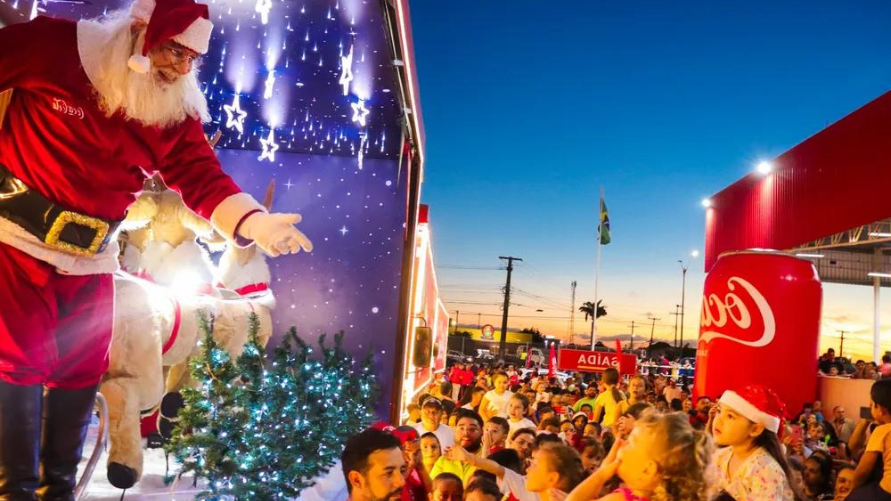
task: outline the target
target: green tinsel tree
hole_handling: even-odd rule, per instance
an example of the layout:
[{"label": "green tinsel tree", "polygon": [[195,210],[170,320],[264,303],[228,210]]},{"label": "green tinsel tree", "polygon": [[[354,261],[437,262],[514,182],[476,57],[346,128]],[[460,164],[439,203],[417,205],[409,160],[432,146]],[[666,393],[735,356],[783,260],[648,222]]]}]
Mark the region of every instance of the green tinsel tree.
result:
[{"label": "green tinsel tree", "polygon": [[377,391],[369,355],[358,364],[342,347],[343,332],[334,336],[334,347],[326,346],[324,334],[319,338],[320,356],[291,329],[270,359],[257,342],[258,318],[251,314],[249,341],[240,357],[235,362],[214,342],[212,321],[203,315],[199,322],[204,333],[200,355],[192,363],[192,374],[200,387],[183,389],[185,405],[173,437],[166,447],[182,465],[179,475],[191,473],[208,481],[207,490],[198,495],[198,499],[277,500],[295,497],[318,476],[327,472],[339,457],[347,438],[368,426],[372,420]]}]

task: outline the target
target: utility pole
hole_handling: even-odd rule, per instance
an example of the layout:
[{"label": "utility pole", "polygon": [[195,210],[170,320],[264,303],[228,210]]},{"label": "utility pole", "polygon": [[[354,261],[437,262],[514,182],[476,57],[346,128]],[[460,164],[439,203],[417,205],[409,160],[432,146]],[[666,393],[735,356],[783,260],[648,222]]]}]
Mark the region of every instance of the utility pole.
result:
[{"label": "utility pole", "polygon": [[634,345],[634,339],[635,321],[632,321],[630,328],[631,328],[631,336],[630,351],[633,355]]},{"label": "utility pole", "polygon": [[840,333],[841,337],[840,347],[838,356],[841,357],[843,356],[843,346],[845,337],[844,337],[846,333],[850,332],[849,331],[841,330],[837,331]]},{"label": "utility pole", "polygon": [[513,262],[516,261],[522,262],[522,259],[510,256],[499,256],[499,259],[506,260],[508,261],[506,283],[504,292],[505,296],[504,297],[503,314],[501,332],[501,337],[499,345],[499,358],[503,360],[505,356],[507,326],[510,302],[511,280],[511,276],[513,269]]},{"label": "utility pole", "polygon": [[482,330],[481,329],[481,313],[478,312],[478,329]]},{"label": "utility pole", "polygon": [[455,334],[459,333],[458,332],[459,318],[459,313],[460,313],[457,309],[456,311],[456,315],[455,330]]},{"label": "utility pole", "polygon": [[648,317],[648,320],[652,320],[652,322],[650,342],[647,350],[647,354],[648,358],[653,358],[651,357],[652,353],[651,350],[654,339],[654,330],[656,321],[661,320],[660,318],[650,317]]},{"label": "utility pole", "polygon": [[674,343],[673,345],[676,349],[678,346],[678,319],[681,314],[680,312],[681,306],[676,304],[676,310],[670,314],[675,316],[674,337]]},{"label": "utility pole", "polygon": [[572,281],[571,286],[571,294],[572,298],[571,302],[570,329],[570,344],[574,344],[574,324],[575,304],[577,281]]}]

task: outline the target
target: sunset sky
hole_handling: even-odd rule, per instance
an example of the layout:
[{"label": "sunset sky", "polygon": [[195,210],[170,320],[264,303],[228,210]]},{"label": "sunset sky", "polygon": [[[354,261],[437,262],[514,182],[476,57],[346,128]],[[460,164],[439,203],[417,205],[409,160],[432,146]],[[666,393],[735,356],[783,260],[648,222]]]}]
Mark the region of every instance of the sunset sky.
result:
[{"label": "sunset sky", "polygon": [[[681,260],[688,260],[685,339],[697,334],[703,278],[702,258],[690,258],[690,251],[703,248],[704,216],[700,201],[750,172],[761,159],[771,159],[888,90],[891,79],[891,3],[878,0],[850,3],[811,1],[686,2],[682,6],[660,2],[568,2],[552,8],[546,2],[474,2],[472,9],[445,2],[412,2],[412,18],[427,139],[427,170],[422,200],[430,205],[437,274],[446,306],[462,325],[477,325],[477,319],[500,327],[501,288],[506,280],[498,255],[511,255],[525,259],[515,269],[513,286],[520,291],[512,301],[510,327],[538,327],[546,333],[569,338],[570,282],[578,281],[576,304],[593,299],[598,192],[603,185],[610,213],[613,242],[604,248],[599,290],[609,313],[598,328],[605,335],[630,333],[631,322],[642,326],[635,333],[650,337],[649,316],[656,316],[656,338],[674,338],[674,310],[681,296]],[[856,356],[871,356],[872,290],[865,287],[826,285],[821,349],[838,345],[837,329],[849,330],[844,347]],[[890,290],[883,301],[886,333],[891,325]],[[587,332],[582,316],[576,314],[576,333]]]}]

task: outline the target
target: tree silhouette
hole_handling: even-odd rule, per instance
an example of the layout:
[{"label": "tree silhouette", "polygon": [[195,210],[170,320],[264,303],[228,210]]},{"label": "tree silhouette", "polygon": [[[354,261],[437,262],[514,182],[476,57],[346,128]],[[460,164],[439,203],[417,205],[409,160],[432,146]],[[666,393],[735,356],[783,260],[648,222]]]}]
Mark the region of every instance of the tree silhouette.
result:
[{"label": "tree silhouette", "polygon": [[[580,306],[579,311],[585,314],[585,322],[589,319],[594,317],[594,310],[595,312],[594,304],[591,301],[585,302]],[[596,319],[607,315],[607,311],[602,304],[602,300],[598,300],[596,310]]]}]

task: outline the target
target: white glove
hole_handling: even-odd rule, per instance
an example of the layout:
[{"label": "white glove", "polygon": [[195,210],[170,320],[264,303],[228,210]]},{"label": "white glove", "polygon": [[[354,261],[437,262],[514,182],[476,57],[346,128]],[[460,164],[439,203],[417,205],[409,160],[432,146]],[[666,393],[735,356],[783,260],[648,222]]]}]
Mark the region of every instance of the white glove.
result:
[{"label": "white glove", "polygon": [[253,241],[265,252],[273,257],[283,254],[298,253],[302,249],[310,253],[313,248],[312,242],[302,233],[294,227],[302,220],[302,216],[298,214],[287,214],[256,212],[241,223],[238,232],[240,236]]}]

